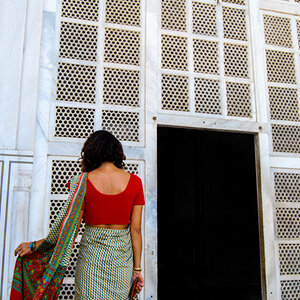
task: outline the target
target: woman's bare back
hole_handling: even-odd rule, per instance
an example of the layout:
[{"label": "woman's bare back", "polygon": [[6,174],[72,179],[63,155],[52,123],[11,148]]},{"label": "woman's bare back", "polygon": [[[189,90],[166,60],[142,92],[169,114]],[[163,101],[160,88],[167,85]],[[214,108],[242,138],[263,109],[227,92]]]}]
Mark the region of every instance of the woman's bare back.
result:
[{"label": "woman's bare back", "polygon": [[[122,193],[126,188],[128,184],[130,179],[130,175],[129,173],[114,166],[114,164],[109,162],[105,162],[98,168],[88,173],[88,179],[99,192],[103,194],[110,195],[114,195]],[[98,225],[92,224],[87,224],[90,226],[105,228],[118,229],[125,229],[129,225],[109,224],[102,224]]]}]

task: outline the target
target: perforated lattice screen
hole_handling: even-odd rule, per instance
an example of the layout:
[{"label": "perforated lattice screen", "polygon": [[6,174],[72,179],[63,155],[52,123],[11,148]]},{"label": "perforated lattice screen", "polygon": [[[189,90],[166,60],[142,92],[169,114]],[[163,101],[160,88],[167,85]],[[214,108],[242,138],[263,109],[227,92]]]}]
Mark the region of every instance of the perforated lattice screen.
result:
[{"label": "perforated lattice screen", "polygon": [[280,275],[290,275],[299,274],[300,272],[300,265],[299,261],[300,257],[300,244],[289,243],[289,244],[285,243],[281,243],[278,245],[279,249],[280,270]]},{"label": "perforated lattice screen", "polygon": [[193,32],[193,33],[202,35],[211,36],[217,36],[217,28],[216,9],[216,5],[212,4],[203,3],[197,2],[192,2]]},{"label": "perforated lattice screen", "polygon": [[140,61],[140,32],[125,30],[106,28],[105,33],[104,58],[104,62],[132,65],[139,65]]},{"label": "perforated lattice screen", "polygon": [[109,131],[113,134],[119,139],[124,141],[134,141],[139,142],[139,114],[136,112],[121,111],[103,110],[102,115],[102,128]]},{"label": "perforated lattice screen", "polygon": [[220,99],[221,101],[220,87],[220,83],[218,80],[214,80],[201,78],[195,78],[194,84],[195,86],[195,106],[196,112],[199,112],[209,114],[221,114],[221,106]]},{"label": "perforated lattice screen", "polygon": [[298,92],[296,88],[285,88],[270,86],[269,89],[269,95],[270,111],[271,119],[274,120],[299,121],[300,121]]},{"label": "perforated lattice screen", "polygon": [[94,124],[95,110],[93,109],[73,107],[57,106],[56,109],[56,117],[55,132],[54,136],[59,137],[85,138],[87,138],[94,130]]},{"label": "perforated lattice screen", "polygon": [[57,94],[56,99],[62,101],[72,101],[90,103],[95,103],[96,99],[96,67],[92,66],[81,65],[75,64],[59,63],[58,71]]},{"label": "perforated lattice screen", "polygon": [[240,40],[246,41],[247,39],[246,13],[244,9],[233,8],[229,7],[223,7],[223,13],[224,33],[224,37],[226,38]]},{"label": "perforated lattice screen", "polygon": [[274,152],[280,152],[292,154],[295,153],[300,153],[300,145],[299,143],[300,137],[299,84],[296,72],[297,68],[297,59],[299,46],[299,21],[292,16],[268,13],[262,14],[264,24],[265,46],[268,88],[270,115],[272,126],[272,143]]},{"label": "perforated lattice screen", "polygon": [[188,77],[184,76],[170,75],[163,74],[162,81],[162,108],[167,110],[188,111],[189,109],[189,94]]},{"label": "perforated lattice screen", "polygon": [[299,238],[300,236],[300,209],[298,208],[276,208],[277,226],[277,234],[279,238]]},{"label": "perforated lattice screen", "polygon": [[277,152],[296,153],[300,153],[300,138],[299,140],[300,132],[300,126],[286,125],[273,124],[272,127],[273,151]]},{"label": "perforated lattice screen", "polygon": [[107,0],[106,3],[106,10],[105,21],[108,23],[120,24],[125,25],[136,26],[140,26],[141,22],[141,1],[139,0],[122,0],[120,3],[120,0]]},{"label": "perforated lattice screen", "polygon": [[61,300],[70,300],[74,299],[74,296],[75,288],[74,284],[63,284],[61,289],[60,294],[58,299]]},{"label": "perforated lattice screen", "polygon": [[92,61],[96,61],[97,55],[97,40],[98,30],[97,26],[82,24],[67,22],[62,22],[61,25],[60,48],[60,57],[72,59],[85,60]]},{"label": "perforated lattice screen", "polygon": [[263,19],[264,17],[265,35],[265,40],[266,44],[279,46],[291,48],[292,47],[292,43],[291,26],[290,19],[288,18],[281,17],[264,14]]},{"label": "perforated lattice screen", "polygon": [[186,31],[186,1],[178,0],[166,0],[162,1],[162,28],[164,29],[180,31]]},{"label": "perforated lattice screen", "polygon": [[274,175],[275,194],[275,198],[276,202],[300,202],[300,173],[275,172]]},{"label": "perforated lattice screen", "polygon": [[[124,1],[114,0],[106,0],[104,7],[99,0],[85,1],[74,0],[76,1],[63,0],[61,10],[63,18],[60,23],[59,57],[57,73],[56,97],[57,103],[56,107],[52,107],[52,135],[55,140],[62,140],[78,138],[83,139],[96,129],[104,128],[113,132],[124,142],[141,146],[144,140],[140,135],[140,127],[144,128],[143,121],[143,101],[141,97],[144,67],[142,63],[144,26],[143,21],[143,1],[139,0]],[[105,13],[101,15],[102,8],[105,8]]]},{"label": "perforated lattice screen", "polygon": [[105,68],[104,73],[103,103],[107,104],[118,105],[131,106],[136,107],[140,105],[140,71],[125,70],[112,68]]},{"label": "perforated lattice screen", "polygon": [[[244,1],[222,1],[214,3],[210,1],[181,1],[161,0],[161,60],[160,107],[162,112],[176,112],[180,111],[192,114],[198,114],[225,115],[229,117],[254,119],[255,115],[252,110],[253,98],[251,84],[251,62],[249,47],[249,18]],[[234,83],[224,80],[224,76],[228,79],[235,79]],[[226,103],[228,107],[221,107]],[[191,23],[187,21],[192,18]]]},{"label": "perforated lattice screen", "polygon": [[300,298],[300,280],[282,280],[281,283],[281,300],[285,300],[298,299]]},{"label": "perforated lattice screen", "polygon": [[226,85],[227,103],[227,107],[228,115],[231,116],[247,117],[251,117],[251,97],[250,86],[251,85],[247,84],[232,82],[227,82]]},{"label": "perforated lattice screen", "polygon": [[77,0],[63,0],[62,3],[62,17],[92,21],[98,21],[99,7],[99,0],[91,0],[87,1]]}]

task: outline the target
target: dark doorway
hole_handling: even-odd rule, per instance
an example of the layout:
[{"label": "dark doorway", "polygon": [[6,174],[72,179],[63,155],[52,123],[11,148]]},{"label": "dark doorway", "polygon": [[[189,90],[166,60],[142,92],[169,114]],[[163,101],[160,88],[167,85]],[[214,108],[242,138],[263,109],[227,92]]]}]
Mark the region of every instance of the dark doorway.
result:
[{"label": "dark doorway", "polygon": [[238,300],[261,300],[259,233],[256,182],[254,135],[235,133],[160,127],[158,131],[158,296],[159,300],[170,299],[192,299],[215,300],[225,299]]}]

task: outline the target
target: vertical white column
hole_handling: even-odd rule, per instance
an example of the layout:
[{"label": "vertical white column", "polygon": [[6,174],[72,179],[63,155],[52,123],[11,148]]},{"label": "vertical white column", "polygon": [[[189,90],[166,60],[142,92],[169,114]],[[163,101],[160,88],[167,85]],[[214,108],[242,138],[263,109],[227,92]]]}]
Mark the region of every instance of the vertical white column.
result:
[{"label": "vertical white column", "polygon": [[160,37],[158,25],[159,23],[159,9],[160,1],[146,1],[146,29],[145,78],[145,141],[146,147],[145,151],[146,165],[146,195],[145,218],[145,236],[144,240],[145,258],[145,299],[157,299],[157,126],[156,122],[158,99],[158,74],[159,62],[158,57],[160,57],[159,53],[158,42]]},{"label": "vertical white column", "polygon": [[257,146],[257,167],[260,173],[260,177],[261,182],[258,184],[261,202],[259,205],[261,214],[260,219],[263,224],[260,224],[261,234],[262,238],[264,253],[261,253],[262,258],[261,262],[262,268],[265,272],[262,277],[262,281],[265,281],[266,291],[265,299],[272,300],[276,300],[280,299],[279,263],[277,258],[275,241],[274,218],[274,207],[272,181],[270,169],[270,124],[268,114],[266,72],[266,67],[264,49],[264,27],[260,12],[260,0],[252,0],[247,2],[249,3],[249,11],[251,34],[251,46],[252,51],[254,76],[257,121],[263,123],[265,127],[263,133],[258,133]]}]

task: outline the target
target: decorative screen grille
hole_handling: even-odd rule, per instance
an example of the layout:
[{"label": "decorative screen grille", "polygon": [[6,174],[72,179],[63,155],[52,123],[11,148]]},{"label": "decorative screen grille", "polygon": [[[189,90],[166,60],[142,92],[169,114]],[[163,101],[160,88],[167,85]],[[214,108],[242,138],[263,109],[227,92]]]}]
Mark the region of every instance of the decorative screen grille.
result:
[{"label": "decorative screen grille", "polygon": [[281,281],[281,300],[299,299],[300,295],[300,280],[285,280]]},{"label": "decorative screen grille", "polygon": [[296,70],[298,69],[296,56],[299,55],[299,21],[296,17],[283,15],[278,13],[263,12],[263,17],[265,41],[266,63],[269,98],[270,116],[272,127],[272,143],[274,152],[293,153],[300,153],[300,130],[299,99],[299,90],[300,84],[297,80],[297,74]]},{"label": "decorative screen grille", "polygon": [[[144,131],[144,101],[142,96],[144,80],[144,13],[142,9],[144,5],[144,0],[107,0],[103,1],[97,0],[86,1],[80,0],[62,0],[59,33],[59,42],[55,101],[52,102],[51,119],[50,141],[82,143],[95,129],[105,129],[113,133],[124,145],[137,146],[144,146],[144,135],[140,134]],[[51,157],[49,169],[51,180],[48,197],[50,206],[49,221],[49,227],[53,223],[68,194],[66,183],[82,169],[76,157]],[[58,299],[74,299],[74,275],[80,237],[84,230],[84,224],[82,224],[74,247],[70,264],[66,273],[66,279]],[[141,175],[141,162],[135,161],[126,161],[126,171]]]},{"label": "decorative screen grille", "polygon": [[[175,0],[161,0],[161,57],[160,106],[161,112],[186,112],[190,114],[205,114],[232,117],[246,119],[255,119],[255,114],[253,102],[251,61],[249,46],[249,27],[248,14],[245,1],[221,1],[213,3],[206,3],[209,1]],[[238,92],[242,94],[238,97],[234,94]]]},{"label": "decorative screen grille", "polygon": [[143,80],[143,48],[144,31],[142,5],[142,0],[123,1],[111,0],[105,0],[105,12],[103,9],[103,3],[99,0],[88,1],[70,0],[63,0],[61,8],[60,38],[59,45],[59,56],[57,70],[56,100],[52,108],[52,120],[51,139],[58,141],[69,141],[73,139],[83,139],[96,129],[105,129],[114,133],[124,144],[142,146],[145,138],[141,135],[144,126],[143,122],[144,116],[143,108],[144,104],[141,95]]},{"label": "decorative screen grille", "polygon": [[283,276],[281,281],[281,299],[298,299],[300,295],[299,289],[297,290],[300,280],[287,280],[284,276],[293,275],[300,276],[300,270],[299,257],[300,244],[298,243],[300,236],[300,208],[298,204],[300,201],[300,170],[289,171],[285,169],[273,169],[273,178],[275,193],[275,207],[276,231],[279,243],[278,243],[280,275]]}]

